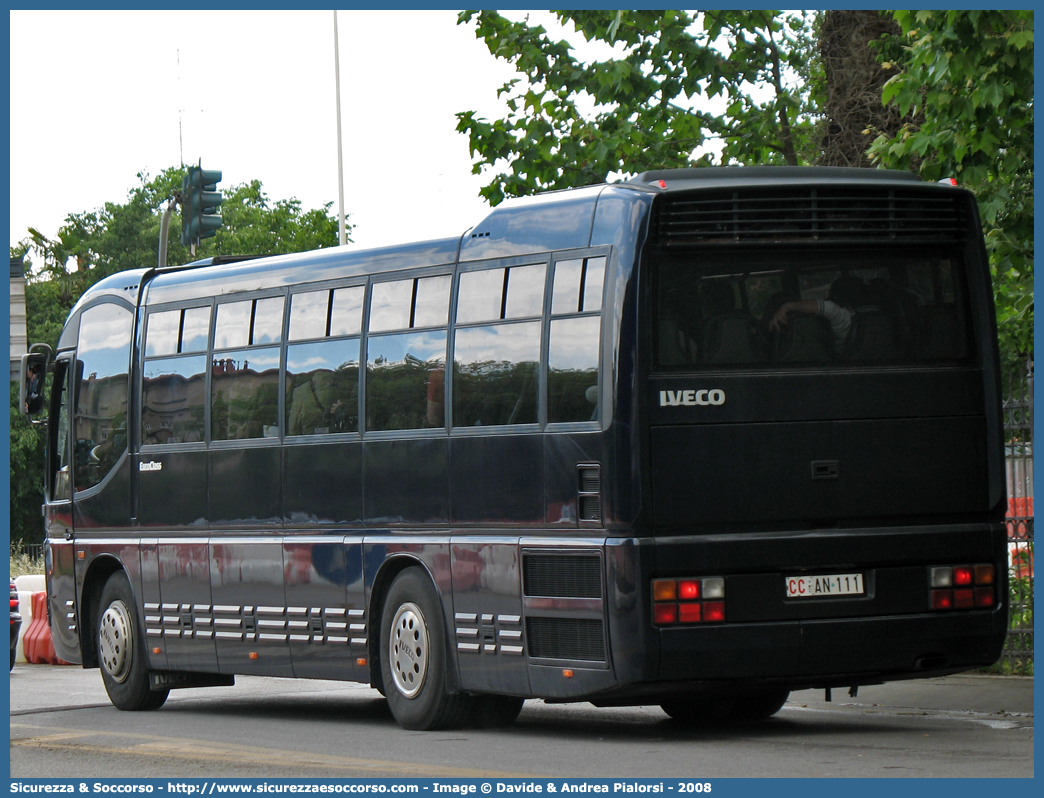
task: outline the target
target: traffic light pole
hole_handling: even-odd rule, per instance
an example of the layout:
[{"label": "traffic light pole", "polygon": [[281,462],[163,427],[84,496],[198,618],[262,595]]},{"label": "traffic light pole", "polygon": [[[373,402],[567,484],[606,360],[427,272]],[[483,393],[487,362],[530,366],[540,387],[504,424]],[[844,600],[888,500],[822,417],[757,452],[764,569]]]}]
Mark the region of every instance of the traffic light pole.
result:
[{"label": "traffic light pole", "polygon": [[158,268],[163,268],[166,266],[168,242],[168,236],[170,219],[178,199],[176,196],[173,200],[169,201],[161,219],[161,223],[159,243]]}]

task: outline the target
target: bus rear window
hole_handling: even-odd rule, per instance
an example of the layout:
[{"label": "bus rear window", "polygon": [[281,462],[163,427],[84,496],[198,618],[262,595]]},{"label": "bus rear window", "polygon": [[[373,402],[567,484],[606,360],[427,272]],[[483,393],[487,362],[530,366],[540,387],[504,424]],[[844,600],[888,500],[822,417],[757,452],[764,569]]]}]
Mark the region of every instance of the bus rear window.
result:
[{"label": "bus rear window", "polygon": [[653,294],[655,366],[663,370],[848,365],[902,365],[949,364],[967,360],[970,350],[963,270],[954,256],[929,252],[914,253],[889,249],[862,253],[813,251],[725,253],[660,253],[653,266]]}]

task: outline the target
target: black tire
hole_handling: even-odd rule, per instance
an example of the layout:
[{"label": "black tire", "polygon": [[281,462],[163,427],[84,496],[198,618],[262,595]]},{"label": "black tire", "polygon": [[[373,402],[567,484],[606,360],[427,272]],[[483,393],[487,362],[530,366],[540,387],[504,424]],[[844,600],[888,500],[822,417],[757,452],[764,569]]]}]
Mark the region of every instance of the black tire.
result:
[{"label": "black tire", "polygon": [[16,648],[12,647],[11,651],[10,668],[12,671],[16,660]]},{"label": "black tire", "polygon": [[757,688],[740,693],[676,697],[661,703],[661,708],[674,719],[687,724],[707,726],[736,724],[754,722],[769,718],[780,710],[789,696],[789,690],[775,688]]},{"label": "black tire", "polygon": [[131,711],[153,710],[162,706],[170,690],[151,691],[149,683],[149,673],[142,629],[138,619],[134,597],[126,573],[119,571],[110,576],[102,591],[99,607],[96,642],[103,683],[112,704],[120,710]]},{"label": "black tire", "polygon": [[447,690],[447,656],[445,627],[440,600],[428,576],[420,568],[408,568],[395,577],[387,594],[382,615],[380,644],[381,668],[384,689],[391,713],[399,725],[409,730],[430,730],[459,727],[468,722],[474,703],[473,697],[463,693],[450,694]]},{"label": "black tire", "polygon": [[474,704],[469,725],[475,728],[503,728],[511,725],[517,718],[523,707],[524,699],[519,697],[492,695],[476,695],[474,699]]}]

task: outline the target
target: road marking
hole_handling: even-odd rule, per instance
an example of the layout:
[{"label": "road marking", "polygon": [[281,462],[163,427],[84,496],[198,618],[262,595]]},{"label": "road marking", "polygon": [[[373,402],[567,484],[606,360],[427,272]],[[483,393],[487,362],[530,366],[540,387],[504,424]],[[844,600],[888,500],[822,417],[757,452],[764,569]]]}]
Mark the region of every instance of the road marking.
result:
[{"label": "road marking", "polygon": [[[311,768],[349,772],[364,771],[371,774],[376,771],[393,776],[406,777],[479,778],[536,778],[532,773],[513,773],[450,767],[412,762],[400,762],[309,753],[189,738],[179,738],[133,733],[134,745],[97,745],[98,738],[126,738],[132,736],[124,732],[111,732],[86,729],[66,729],[60,733],[48,733],[22,738],[13,737],[16,730],[47,731],[53,728],[12,722],[11,746],[143,756],[162,756],[170,758],[256,765],[260,762],[274,766]],[[67,742],[78,738],[89,738],[94,744]]]}]

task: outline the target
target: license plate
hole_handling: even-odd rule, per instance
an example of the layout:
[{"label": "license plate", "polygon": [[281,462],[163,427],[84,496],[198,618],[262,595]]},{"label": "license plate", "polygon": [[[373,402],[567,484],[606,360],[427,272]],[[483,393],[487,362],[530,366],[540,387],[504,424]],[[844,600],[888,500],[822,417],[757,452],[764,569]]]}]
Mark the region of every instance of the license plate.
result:
[{"label": "license plate", "polygon": [[785,586],[787,598],[820,598],[836,596],[842,596],[861,595],[865,594],[863,576],[859,573],[843,574],[785,576]]}]

